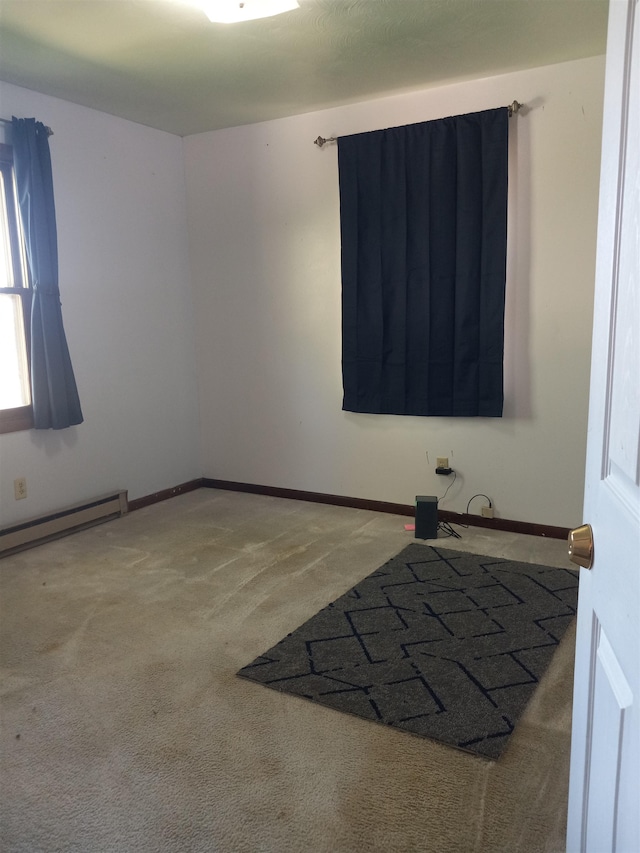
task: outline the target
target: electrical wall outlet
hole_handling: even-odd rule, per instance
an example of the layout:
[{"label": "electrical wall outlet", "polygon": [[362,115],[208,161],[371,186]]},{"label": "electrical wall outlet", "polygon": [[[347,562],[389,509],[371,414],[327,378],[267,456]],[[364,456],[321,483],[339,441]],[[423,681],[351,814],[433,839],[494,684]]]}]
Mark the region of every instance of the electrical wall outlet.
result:
[{"label": "electrical wall outlet", "polygon": [[14,480],[14,492],[15,500],[18,500],[27,498],[27,489],[26,478],[18,478]]},{"label": "electrical wall outlet", "polygon": [[494,510],[492,506],[483,506],[481,509],[481,513],[482,517],[493,519],[494,517]]},{"label": "electrical wall outlet", "polygon": [[436,463],[436,467],[439,468],[449,468],[449,461],[448,457],[437,457]]}]

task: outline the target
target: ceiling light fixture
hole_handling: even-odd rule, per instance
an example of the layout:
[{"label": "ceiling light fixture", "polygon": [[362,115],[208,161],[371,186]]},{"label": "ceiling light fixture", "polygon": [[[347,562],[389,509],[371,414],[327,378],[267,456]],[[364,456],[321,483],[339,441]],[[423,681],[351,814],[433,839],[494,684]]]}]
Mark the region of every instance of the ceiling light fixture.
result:
[{"label": "ceiling light fixture", "polygon": [[199,0],[198,5],[204,12],[212,23],[233,23],[269,17],[299,8],[298,0]]}]

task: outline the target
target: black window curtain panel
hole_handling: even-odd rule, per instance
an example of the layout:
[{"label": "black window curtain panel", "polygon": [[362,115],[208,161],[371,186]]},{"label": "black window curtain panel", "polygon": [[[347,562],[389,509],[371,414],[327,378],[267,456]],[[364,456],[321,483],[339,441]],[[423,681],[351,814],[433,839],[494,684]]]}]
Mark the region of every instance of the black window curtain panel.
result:
[{"label": "black window curtain panel", "polygon": [[342,256],[343,409],[351,412],[429,416],[502,416],[508,159],[508,108],[503,108],[338,138]]}]

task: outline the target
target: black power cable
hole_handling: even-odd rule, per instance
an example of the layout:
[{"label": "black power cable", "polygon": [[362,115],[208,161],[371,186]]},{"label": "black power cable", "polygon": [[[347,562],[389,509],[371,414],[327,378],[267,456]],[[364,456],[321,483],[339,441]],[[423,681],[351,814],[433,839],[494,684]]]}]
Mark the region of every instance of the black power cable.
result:
[{"label": "black power cable", "polygon": [[455,530],[453,528],[449,522],[444,521],[440,521],[437,526],[437,531],[441,531],[446,535],[450,537],[458,538],[458,539],[462,538],[460,534]]},{"label": "black power cable", "polygon": [[452,475],[453,473],[453,479],[447,488],[442,497],[438,499],[440,501],[438,502],[443,501],[446,497],[449,491],[455,482],[457,477],[456,471],[452,470],[451,471]]},{"label": "black power cable", "polygon": [[481,493],[477,493],[470,498],[466,510],[466,514],[469,514],[469,510],[471,503],[475,498],[480,497],[484,497],[489,503],[489,507],[492,508],[492,502],[490,498],[485,494]]},{"label": "black power cable", "polygon": [[[445,521],[440,521],[437,526],[437,531],[439,531],[450,537],[461,538],[461,536],[458,532],[454,530],[450,523]],[[450,470],[453,475],[453,480],[451,481],[439,502],[445,499],[449,491],[455,482],[457,477],[455,470]]]}]

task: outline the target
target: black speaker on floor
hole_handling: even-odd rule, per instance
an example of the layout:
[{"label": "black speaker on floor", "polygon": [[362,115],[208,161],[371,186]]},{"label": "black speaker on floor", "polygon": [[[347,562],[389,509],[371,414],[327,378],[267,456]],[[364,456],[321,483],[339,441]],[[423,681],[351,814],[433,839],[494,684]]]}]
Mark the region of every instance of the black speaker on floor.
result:
[{"label": "black speaker on floor", "polygon": [[416,496],[415,503],[415,538],[424,539],[433,539],[437,538],[438,515],[438,498],[434,496]]}]

